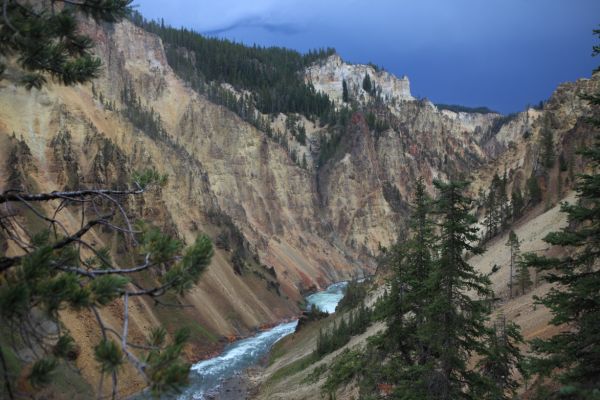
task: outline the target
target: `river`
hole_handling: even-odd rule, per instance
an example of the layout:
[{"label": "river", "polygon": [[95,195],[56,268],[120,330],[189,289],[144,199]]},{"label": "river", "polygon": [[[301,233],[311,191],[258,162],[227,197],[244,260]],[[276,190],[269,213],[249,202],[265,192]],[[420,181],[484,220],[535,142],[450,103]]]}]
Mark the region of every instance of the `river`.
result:
[{"label": "river", "polygon": [[[237,341],[227,346],[221,355],[195,364],[191,367],[190,378],[190,384],[178,398],[180,400],[204,400],[209,395],[217,395],[222,382],[240,373],[249,367],[258,363],[268,352],[276,342],[295,331],[297,321],[282,323],[269,330],[260,333],[252,337]],[[330,286],[325,290],[306,297],[307,303],[329,313],[333,313],[338,303],[342,299],[347,283],[341,282]]]},{"label": "river", "polygon": [[337,305],[343,297],[345,293],[345,290],[348,284],[347,282],[340,282],[331,285],[324,291],[317,292],[311,295],[307,296],[306,300],[311,306],[315,306],[321,310],[331,314],[335,312]]}]

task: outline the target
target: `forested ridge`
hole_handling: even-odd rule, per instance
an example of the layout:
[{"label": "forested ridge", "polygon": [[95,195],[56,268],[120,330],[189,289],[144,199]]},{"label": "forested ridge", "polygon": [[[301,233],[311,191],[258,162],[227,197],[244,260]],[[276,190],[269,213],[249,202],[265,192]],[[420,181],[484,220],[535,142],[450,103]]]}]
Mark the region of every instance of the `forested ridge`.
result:
[{"label": "forested ridge", "polygon": [[333,106],[327,95],[318,92],[310,85],[305,83],[302,74],[304,68],[317,61],[335,53],[333,48],[321,49],[302,54],[294,50],[278,47],[249,46],[224,39],[207,37],[187,28],[175,28],[160,22],[146,20],[138,13],[133,13],[131,17],[132,22],[146,30],[159,36],[165,45],[169,64],[180,77],[191,84],[192,88],[205,92],[207,83],[228,83],[238,90],[246,90],[252,92],[254,106],[264,114],[287,113],[299,113],[308,116],[325,116]]}]

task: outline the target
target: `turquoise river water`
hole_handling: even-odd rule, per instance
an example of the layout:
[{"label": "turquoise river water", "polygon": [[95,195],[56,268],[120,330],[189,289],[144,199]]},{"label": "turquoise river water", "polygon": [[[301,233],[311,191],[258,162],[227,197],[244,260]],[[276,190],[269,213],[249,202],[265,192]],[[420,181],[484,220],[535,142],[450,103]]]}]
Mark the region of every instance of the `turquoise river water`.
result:
[{"label": "turquoise river water", "polygon": [[[261,332],[252,337],[237,341],[227,346],[219,356],[193,364],[191,369],[190,384],[185,391],[178,396],[179,400],[203,400],[218,394],[222,382],[240,373],[249,367],[258,363],[268,352],[276,342],[295,331],[297,321],[280,324],[269,330]],[[329,313],[333,313],[338,303],[343,297],[347,283],[341,282],[329,286],[326,290],[312,294],[305,299],[309,304]]]}]

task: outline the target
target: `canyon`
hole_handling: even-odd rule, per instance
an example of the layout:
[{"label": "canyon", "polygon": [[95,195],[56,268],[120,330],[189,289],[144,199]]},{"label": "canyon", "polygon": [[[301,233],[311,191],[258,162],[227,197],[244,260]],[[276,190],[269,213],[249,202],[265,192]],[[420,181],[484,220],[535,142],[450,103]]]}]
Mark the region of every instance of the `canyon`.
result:
[{"label": "canyon", "polygon": [[[486,191],[495,174],[506,172],[509,194],[517,188],[525,192],[529,177],[539,180],[545,194],[543,203],[530,209],[522,222],[539,217],[571,193],[574,175],[586,168],[575,149],[590,143],[590,128],[585,121],[592,111],[581,95],[600,89],[600,74],[560,86],[541,109],[531,108],[511,116],[451,111],[412,96],[408,77],[399,78],[369,65],[348,64],[337,53],[317,61],[303,72],[305,82],[328,96],[337,109],[344,107],[342,81],[348,82],[349,95],[358,105],[331,156],[319,163],[322,141],[334,135],[319,121],[295,114],[307,133],[303,144],[284,126],[291,115],[261,115],[286,138],[287,147],[222,105],[216,104],[195,90],[170,67],[162,39],[125,20],[113,25],[98,25],[86,19],[82,28],[96,43],[95,53],[104,61],[103,74],[90,85],[67,87],[51,83],[42,89],[29,91],[8,79],[0,81],[0,190],[21,189],[37,193],[84,187],[115,187],[127,185],[134,171],[150,167],[169,177],[165,187],[131,200],[127,208],[134,218],[145,219],[191,244],[199,233],[207,233],[215,243],[224,236],[244,254],[241,270],[234,265],[232,246],[217,246],[212,262],[198,284],[179,301],[191,306],[174,311],[138,298],[131,309],[131,337],[141,339],[152,325],[160,321],[171,331],[182,323],[196,327],[186,356],[191,362],[212,356],[229,342],[299,316],[305,294],[325,288],[332,283],[375,274],[379,251],[401,237],[417,177],[424,177],[429,192],[433,193],[432,180],[462,177],[472,181],[470,190],[474,196]],[[97,382],[91,347],[99,338],[89,314],[61,311],[61,319],[82,348],[77,364],[85,382]],[[121,93],[132,88],[145,108],[158,115],[166,134],[154,138],[118,111],[125,108]],[[540,133],[545,126],[553,130],[556,153],[567,159],[570,169],[562,172],[557,164],[549,174],[542,174],[539,167]],[[145,384],[130,366],[122,371],[128,384],[120,387],[122,397],[138,392]],[[118,326],[123,317],[115,306],[102,310],[107,320]],[[97,241],[116,250],[114,237],[97,233]],[[366,74],[377,90],[372,94],[361,87]],[[0,241],[7,255],[17,254],[19,249]],[[305,168],[294,160],[302,154],[308,160]],[[479,260],[482,271],[489,269],[491,260]],[[537,240],[548,230],[540,229],[529,241]],[[75,214],[64,221],[65,225],[78,223]],[[371,121],[381,121],[381,128],[372,128]],[[233,94],[240,94],[234,87],[225,85]],[[500,291],[505,282],[496,282]]]}]

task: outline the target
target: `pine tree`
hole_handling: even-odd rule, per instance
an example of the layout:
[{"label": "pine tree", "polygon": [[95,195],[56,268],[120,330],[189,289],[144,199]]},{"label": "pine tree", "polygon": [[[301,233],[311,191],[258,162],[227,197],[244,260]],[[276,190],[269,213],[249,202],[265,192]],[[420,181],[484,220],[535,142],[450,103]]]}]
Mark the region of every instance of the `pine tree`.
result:
[{"label": "pine tree", "polygon": [[342,83],[343,89],[343,93],[342,99],[343,97],[343,102],[347,103],[349,100],[349,95],[348,90],[347,83],[345,79],[344,78]]},{"label": "pine tree", "polygon": [[434,184],[440,193],[434,208],[441,218],[440,226],[439,251],[440,257],[434,270],[428,279],[427,286],[432,289],[425,312],[430,318],[423,333],[430,343],[437,360],[430,368],[429,398],[448,400],[453,399],[472,399],[472,393],[476,391],[486,391],[481,375],[468,368],[468,362],[473,353],[484,354],[485,350],[481,340],[489,332],[485,325],[489,312],[486,300],[491,296],[489,279],[476,271],[465,259],[466,253],[476,254],[482,251],[472,246],[477,237],[477,229],[472,226],[477,220],[470,212],[472,200],[463,194],[468,183],[462,182],[443,183],[437,180]]},{"label": "pine tree", "polygon": [[[94,348],[93,354],[101,373],[101,381],[106,373],[112,378],[112,399],[116,397],[119,370],[126,360],[130,361],[157,394],[186,384],[190,366],[180,360],[187,335],[185,331],[175,334],[171,343],[150,344],[134,342],[136,349],[152,350],[140,359],[131,351],[130,342],[135,338],[128,337],[129,301],[144,296],[156,300],[165,293],[182,294],[198,280],[209,264],[213,253],[210,239],[203,235],[185,249],[183,243],[158,229],[140,221],[134,229],[128,218],[124,201],[128,196],[140,195],[151,188],[164,186],[167,178],[152,169],[133,174],[134,189],[112,190],[89,189],[77,191],[32,194],[21,192],[16,194],[12,191],[0,193],[0,204],[16,211],[23,204],[44,204],[51,218],[36,210],[40,222],[31,228],[23,227],[17,220],[22,217],[19,212],[0,220],[0,235],[23,245],[21,254],[8,256],[0,252],[0,323],[12,343],[21,343],[34,358],[27,379],[35,388],[53,382],[52,374],[60,363],[69,363],[76,344],[70,334],[62,328],[56,334],[40,328],[40,323],[61,327],[60,310],[68,308],[76,311],[85,310],[95,317],[101,339]],[[110,250],[95,247],[97,227],[102,227],[102,235],[113,234],[129,255],[117,263],[112,260]],[[0,345],[0,375],[4,382],[0,394],[14,399],[14,382],[5,364],[7,347]],[[123,327],[117,332],[118,325],[108,325],[98,310],[109,305],[118,307],[122,305]],[[59,221],[81,214],[81,220],[70,230]],[[87,203],[97,205],[87,210]],[[64,216],[68,209],[73,214]],[[86,206],[86,212],[77,209]]]},{"label": "pine tree", "polygon": [[318,338],[317,336],[316,354],[320,356],[327,354],[328,352],[326,348],[326,332],[325,334],[322,328],[320,328]]},{"label": "pine tree", "polygon": [[564,152],[561,152],[559,156],[559,170],[560,172],[564,172],[568,171],[569,167],[567,160],[566,160]]},{"label": "pine tree", "polygon": [[553,138],[553,132],[549,127],[547,122],[542,130],[540,140],[542,164],[547,170],[553,167],[555,159],[554,143]]},{"label": "pine tree", "polygon": [[521,217],[523,212],[524,204],[523,196],[519,187],[515,187],[513,191],[511,199],[511,204],[512,212],[511,212],[513,220],[515,220]]},{"label": "pine tree", "polygon": [[363,80],[362,86],[365,91],[370,94],[372,91],[372,83],[369,75],[367,71]]},{"label": "pine tree", "polygon": [[409,232],[406,239],[395,244],[388,253],[386,262],[391,266],[393,273],[390,284],[390,292],[385,298],[385,305],[382,309],[388,327],[384,336],[386,358],[390,357],[395,367],[391,376],[396,386],[396,392],[400,398],[425,398],[428,381],[422,369],[431,362],[432,356],[425,338],[421,336],[426,321],[425,309],[429,298],[427,285],[425,283],[433,267],[433,257],[432,252],[435,245],[434,224],[430,216],[431,200],[427,194],[423,178],[418,179],[415,190],[415,199],[411,205],[412,211],[408,226]]},{"label": "pine tree", "polygon": [[[490,312],[489,299],[493,297],[488,277],[480,274],[465,261],[468,254],[477,254],[481,251],[472,245],[477,236],[477,229],[472,226],[477,220],[470,212],[472,200],[463,194],[466,182],[434,183],[439,193],[437,200],[432,202],[426,195],[424,182],[421,178],[417,183],[407,239],[396,244],[386,255],[386,261],[392,268],[391,291],[384,298],[384,304],[376,307],[375,315],[383,315],[387,323],[387,331],[371,339],[365,354],[358,354],[363,365],[360,372],[352,372],[352,376],[360,375],[361,394],[370,393],[381,381],[393,387],[392,398],[416,400],[485,399],[507,399],[516,387],[514,376],[505,371],[513,371],[519,364],[520,353],[516,345],[520,339],[517,327],[513,326],[494,331],[486,325]],[[476,369],[470,365],[475,358],[482,361]],[[432,221],[431,213],[437,214],[440,219]]]},{"label": "pine tree", "polygon": [[431,272],[433,258],[431,252],[435,242],[433,223],[430,217],[431,200],[427,194],[422,176],[417,182],[415,190],[415,199],[412,207],[413,211],[409,223],[410,237],[404,242],[396,245],[391,249],[392,265],[394,273],[391,284],[389,314],[387,318],[389,333],[395,343],[395,348],[399,350],[406,364],[425,364],[427,360],[426,350],[417,337],[419,329],[423,326],[424,317],[424,310],[429,297],[427,286],[423,284]]},{"label": "pine tree", "polygon": [[499,214],[498,216],[499,202],[497,196],[497,192],[495,187],[492,183],[488,195],[486,199],[485,206],[486,214],[485,212],[484,224],[486,228],[485,237],[485,241],[490,240],[497,234],[499,222]]},{"label": "pine tree", "polygon": [[[116,22],[129,14],[131,0],[82,0],[77,2],[60,0],[53,2],[52,9],[44,2],[34,2],[14,0],[5,0],[3,7],[3,18],[0,18],[0,80],[5,70],[8,55],[17,55],[19,82],[29,89],[42,87],[50,77],[65,85],[70,85],[87,82],[99,75],[102,61],[91,53],[94,43],[90,37],[82,34],[78,27],[76,12],[81,12],[97,21]],[[53,4],[63,2],[63,8]]]},{"label": "pine tree", "polygon": [[504,230],[508,228],[509,221],[511,217],[510,207],[509,205],[507,189],[507,181],[508,181],[506,169],[505,170],[503,176],[500,181],[498,189],[499,205],[499,216],[501,229]]},{"label": "pine tree", "polygon": [[514,272],[517,266],[519,257],[520,249],[520,242],[515,232],[511,230],[506,244],[504,244],[510,248],[509,274],[509,298],[512,298],[513,294],[513,282]]},{"label": "pine tree", "polygon": [[527,291],[533,284],[529,267],[527,263],[520,260],[517,263],[517,268],[516,277],[517,285],[520,291],[521,296],[522,295],[526,294]]},{"label": "pine tree", "polygon": [[[551,258],[528,253],[525,258],[529,266],[537,268],[539,272],[546,273],[545,280],[556,285],[547,294],[540,299],[540,303],[548,307],[552,314],[551,324],[560,328],[561,332],[548,339],[537,339],[532,342],[533,350],[539,356],[532,361],[532,370],[544,376],[556,377],[561,386],[557,392],[568,399],[597,399],[600,392],[600,270],[598,266],[598,258],[600,254],[600,175],[597,170],[600,166],[600,138],[597,137],[591,147],[579,152],[585,157],[592,172],[579,175],[575,188],[577,192],[578,201],[574,204],[563,204],[562,209],[568,216],[569,224],[562,230],[548,234],[544,240],[551,245],[569,247],[569,255],[561,258]],[[600,108],[600,91],[584,96],[596,113]],[[589,122],[596,128],[600,128],[600,119],[596,117]],[[600,54],[600,46],[594,46],[594,55]],[[600,29],[593,32],[600,38]]]},{"label": "pine tree", "polygon": [[513,399],[519,386],[518,382],[515,378],[515,371],[523,372],[523,358],[518,346],[524,342],[517,325],[513,323],[507,323],[505,316],[501,316],[494,324],[492,329],[488,333],[486,342],[488,348],[483,358],[478,362],[477,367],[485,379],[489,382],[486,388],[492,388],[482,392],[479,398],[493,400],[506,400]]},{"label": "pine tree", "polygon": [[[600,391],[600,308],[600,271],[598,267],[598,256],[600,252],[600,174],[594,173],[580,175],[576,187],[579,201],[575,204],[563,204],[562,211],[568,214],[569,225],[561,230],[547,235],[544,240],[553,246],[567,246],[575,250],[572,255],[561,258],[551,258],[530,254],[526,255],[527,266],[536,268],[539,273],[550,272],[544,277],[548,282],[556,284],[539,302],[549,308],[553,316],[551,324],[563,328],[561,333],[547,340],[538,339],[532,342],[534,350],[540,357],[534,360],[533,367],[534,371],[546,376],[556,374],[562,386],[561,391],[569,394],[574,398],[590,399]],[[600,140],[596,139],[594,146],[581,152],[589,160],[589,164],[596,172],[600,166]],[[596,107],[600,106],[600,95],[589,96],[591,103]],[[561,372],[554,372],[557,367]]]},{"label": "pine tree", "polygon": [[541,202],[542,198],[542,192],[537,178],[534,173],[528,180],[527,183],[529,198],[532,204],[535,205]]},{"label": "pine tree", "polygon": [[326,94],[316,91],[312,84],[304,82],[301,72],[308,66],[335,53],[334,48],[311,51],[304,55],[292,50],[276,47],[247,46],[224,39],[205,37],[191,30],[165,26],[159,21],[147,21],[138,13],[134,11],[130,17],[133,22],[147,31],[157,34],[165,42],[167,60],[169,64],[179,76],[189,84],[191,88],[208,96],[211,101],[226,106],[246,120],[251,122],[252,114],[243,115],[243,109],[230,91],[221,87],[221,83],[226,82],[241,91],[247,90],[253,93],[252,101],[257,109],[266,114],[291,113],[299,113],[311,118],[318,117],[323,120],[333,109],[333,104]]}]

